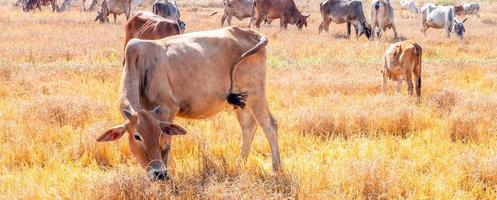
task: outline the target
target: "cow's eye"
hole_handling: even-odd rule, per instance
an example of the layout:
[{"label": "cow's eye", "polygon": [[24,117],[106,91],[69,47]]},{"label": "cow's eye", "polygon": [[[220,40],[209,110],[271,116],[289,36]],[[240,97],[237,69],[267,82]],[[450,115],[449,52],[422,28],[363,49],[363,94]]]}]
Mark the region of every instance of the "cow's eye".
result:
[{"label": "cow's eye", "polygon": [[140,141],[142,141],[141,137],[138,135],[134,135],[135,140]]}]

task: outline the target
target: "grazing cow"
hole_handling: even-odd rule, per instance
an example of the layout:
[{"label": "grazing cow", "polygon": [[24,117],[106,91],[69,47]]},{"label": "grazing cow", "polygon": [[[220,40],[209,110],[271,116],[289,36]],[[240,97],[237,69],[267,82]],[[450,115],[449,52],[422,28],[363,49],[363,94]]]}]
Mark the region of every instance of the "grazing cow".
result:
[{"label": "grazing cow", "polygon": [[178,7],[176,3],[176,1],[162,0],[156,0],[153,4],[152,8],[152,12],[155,14],[167,19],[177,20],[178,24],[179,24],[181,33],[183,33],[186,28],[186,24],[180,19],[180,12]]},{"label": "grazing cow", "polygon": [[454,7],[452,6],[435,6],[431,5],[422,9],[423,15],[422,27],[422,31],[426,36],[426,30],[431,27],[437,29],[445,29],[447,38],[450,38],[450,34],[453,32],[462,40],[465,32],[464,23],[467,19],[467,18],[461,21],[455,18]]},{"label": "grazing cow", "polygon": [[168,36],[180,34],[180,29],[177,23],[177,21],[164,18],[147,11],[139,11],[132,15],[126,24],[125,29],[126,34],[124,46],[133,38],[136,38],[154,40],[163,38]]},{"label": "grazing cow", "polygon": [[233,106],[242,131],[242,139],[241,158],[246,161],[256,128],[261,126],[269,142],[274,170],[280,172],[281,164],[277,136],[277,124],[270,111],[266,95],[266,52],[265,47],[268,42],[267,38],[252,30],[239,28],[233,26],[227,28],[176,35],[157,40],[151,40],[131,39],[126,46],[125,55],[125,62],[121,79],[120,100],[120,109],[126,120],[124,124],[110,129],[97,138],[98,142],[118,140],[127,131],[130,151],[152,179],[168,180],[167,165],[171,144],[171,136],[186,134],[185,130],[172,122],[176,116],[193,119],[201,119],[206,118],[224,110],[227,102]]},{"label": "grazing cow", "polygon": [[[397,29],[396,29],[394,17],[394,11],[389,0],[373,0],[371,4],[371,11],[370,15],[372,28],[372,33],[371,37],[374,38],[374,34],[376,33],[378,40],[381,36],[383,32],[387,29],[393,29],[394,34],[394,38],[397,39],[398,37]],[[376,27],[377,29],[378,27],[378,32],[376,32]]]},{"label": "grazing cow", "polygon": [[385,93],[386,89],[387,80],[389,79],[397,82],[397,93],[399,93],[402,81],[404,79],[407,83],[409,95],[413,95],[413,85],[411,76],[414,74],[417,98],[421,96],[421,80],[422,58],[422,47],[415,42],[407,40],[407,41],[398,42],[390,45],[386,51],[384,57],[384,67],[381,72],[383,77],[382,92]]},{"label": "grazing cow", "polygon": [[280,19],[280,28],[287,29],[288,24],[296,25],[299,30],[304,26],[308,27],[307,26],[307,19],[310,15],[305,16],[301,14],[296,5],[294,0],[255,0],[251,19],[249,23],[249,27],[250,29],[253,20],[255,20],[255,25],[258,29],[263,20],[265,20],[270,23],[273,19]]},{"label": "grazing cow", "polygon": [[416,15],[419,14],[419,10],[416,6],[415,2],[411,0],[401,0],[401,14],[402,18],[404,16],[403,14],[406,10],[408,14],[407,17],[408,18],[410,18],[412,14]]},{"label": "grazing cow", "polygon": [[[246,18],[252,17],[252,13],[254,4],[254,0],[223,0],[224,14],[221,19],[221,26],[223,27],[226,20],[228,26],[231,26],[231,21],[233,16],[240,20],[240,21]],[[218,13],[216,12],[211,15]]]},{"label": "grazing cow", "polygon": [[475,2],[471,3],[462,3],[462,4],[458,6],[454,6],[455,10],[455,14],[460,16],[465,15],[475,15],[478,17],[480,17],[479,13],[480,7],[481,6],[477,3],[473,3]]},{"label": "grazing cow", "polygon": [[357,0],[326,0],[320,3],[320,10],[323,20],[319,27],[319,34],[324,30],[328,33],[330,23],[334,22],[337,24],[347,23],[347,33],[349,37],[351,32],[351,24],[355,27],[357,38],[363,34],[369,39],[371,35],[371,31],[370,26],[366,20],[362,7],[362,2]]},{"label": "grazing cow", "polygon": [[116,23],[116,16],[118,15],[125,14],[127,20],[129,18],[131,7],[131,0],[103,0],[100,7],[100,11],[97,11],[97,15],[95,19],[95,21],[100,21],[100,23],[109,22],[108,15],[113,14],[114,19],[114,23]]},{"label": "grazing cow", "polygon": [[24,0],[22,8],[23,8],[23,11],[28,12],[33,9],[33,13],[36,8],[38,8],[41,12],[41,6],[46,6],[51,5],[52,9],[52,12],[55,12],[58,6],[56,0]]}]

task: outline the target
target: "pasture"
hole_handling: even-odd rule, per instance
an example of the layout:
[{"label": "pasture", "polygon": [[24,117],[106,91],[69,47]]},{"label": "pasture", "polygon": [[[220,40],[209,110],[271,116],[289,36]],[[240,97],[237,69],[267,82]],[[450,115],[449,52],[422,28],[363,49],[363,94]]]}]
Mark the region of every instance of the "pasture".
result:
[{"label": "pasture", "polygon": [[[299,32],[291,25],[288,31],[280,31],[278,21],[262,26],[260,31],[269,37],[268,53],[267,84],[270,107],[278,123],[283,175],[276,175],[272,172],[269,145],[261,129],[257,131],[247,163],[239,165],[241,133],[234,113],[229,105],[222,113],[205,120],[175,120],[189,133],[174,138],[172,151],[175,163],[172,174],[173,180],[168,182],[150,182],[128,151],[126,139],[111,143],[96,143],[95,138],[108,128],[124,122],[118,110],[119,83],[122,67],[125,17],[119,15],[117,24],[100,24],[93,21],[97,13],[85,13],[76,8],[64,13],[53,13],[45,6],[43,12],[25,13],[10,0],[0,6],[0,199],[162,199],[166,198],[191,199],[427,199],[497,199],[497,3],[482,3],[481,18],[469,17],[464,40],[446,38],[444,30],[429,29],[426,38],[421,32],[421,20],[417,18],[404,19],[396,9],[397,28],[401,37],[415,40],[423,47],[422,96],[419,103],[408,95],[404,83],[400,94],[395,94],[395,83],[390,81],[387,95],[381,94],[383,53],[393,38],[393,32],[388,29],[381,41],[368,41],[364,38],[346,38],[346,25],[331,24],[329,33],[317,34],[321,18],[317,1],[296,1],[304,14],[311,13],[308,27]],[[213,11],[223,11],[218,1],[180,2],[182,18],[187,24],[186,32],[219,28],[221,15],[209,16]],[[234,24],[246,27],[249,19],[240,22],[234,19]],[[369,19],[369,4],[365,3],[365,14]],[[394,0],[394,8],[400,7]]]}]

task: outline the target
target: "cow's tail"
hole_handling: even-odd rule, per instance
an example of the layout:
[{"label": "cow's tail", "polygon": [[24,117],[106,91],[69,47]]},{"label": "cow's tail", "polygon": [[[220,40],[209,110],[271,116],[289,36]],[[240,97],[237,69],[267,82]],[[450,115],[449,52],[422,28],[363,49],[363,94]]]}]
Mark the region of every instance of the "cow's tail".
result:
[{"label": "cow's tail", "polygon": [[228,96],[227,95],[227,100],[229,104],[233,105],[235,109],[239,107],[240,108],[244,109],[246,104],[245,102],[248,95],[247,92],[243,92],[237,93],[234,92],[234,78],[236,70],[239,64],[246,58],[258,52],[262,49],[268,44],[268,40],[267,37],[260,35],[259,41],[257,44],[247,51],[240,56],[233,65],[231,69],[230,76],[231,83]]},{"label": "cow's tail", "polygon": [[213,16],[217,14],[219,12],[217,11],[214,12],[209,15],[212,16]]}]

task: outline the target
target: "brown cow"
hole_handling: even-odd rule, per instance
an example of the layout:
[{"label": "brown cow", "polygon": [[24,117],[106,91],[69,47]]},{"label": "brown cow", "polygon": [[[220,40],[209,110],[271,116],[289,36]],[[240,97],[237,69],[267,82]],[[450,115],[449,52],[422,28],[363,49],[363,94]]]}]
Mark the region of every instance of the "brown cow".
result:
[{"label": "brown cow", "polygon": [[129,40],[133,38],[147,39],[151,40],[160,39],[168,36],[180,34],[179,26],[176,20],[166,19],[160,16],[156,15],[151,12],[145,11],[139,11],[130,17],[125,26],[125,47]]},{"label": "brown cow", "polygon": [[416,94],[419,98],[421,95],[421,80],[422,58],[422,48],[415,42],[407,40],[390,45],[385,53],[384,58],[384,68],[381,72],[383,77],[382,92],[386,92],[386,84],[388,79],[392,80],[397,81],[397,91],[399,94],[402,80],[406,80],[408,87],[409,96],[413,94],[413,85],[411,75],[414,74],[416,87]]},{"label": "brown cow", "polygon": [[295,24],[298,29],[302,29],[303,25],[307,27],[307,19],[310,15],[305,16],[301,14],[296,5],[294,0],[255,0],[251,19],[249,23],[249,29],[254,19],[256,20],[255,24],[257,28],[260,28],[260,25],[264,19],[265,20],[271,21],[275,19],[280,19],[280,28],[286,29],[288,24]]},{"label": "brown cow", "polygon": [[126,46],[125,55],[125,62],[121,79],[120,94],[120,109],[126,120],[124,124],[110,129],[97,138],[98,142],[118,140],[127,131],[130,151],[152,179],[164,180],[168,178],[167,171],[167,164],[172,136],[185,134],[186,130],[172,123],[177,116],[192,119],[201,119],[209,117],[223,110],[227,102],[235,107],[235,111],[242,131],[242,141],[241,156],[243,160],[247,158],[256,128],[260,125],[269,141],[274,170],[281,171],[281,164],[277,136],[277,124],[270,111],[265,89],[266,77],[266,52],[265,47],[268,42],[266,37],[252,30],[238,28],[233,26],[227,28],[176,35],[157,40],[151,40],[131,39]]}]

